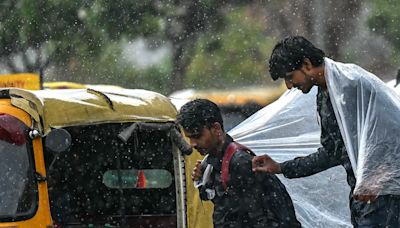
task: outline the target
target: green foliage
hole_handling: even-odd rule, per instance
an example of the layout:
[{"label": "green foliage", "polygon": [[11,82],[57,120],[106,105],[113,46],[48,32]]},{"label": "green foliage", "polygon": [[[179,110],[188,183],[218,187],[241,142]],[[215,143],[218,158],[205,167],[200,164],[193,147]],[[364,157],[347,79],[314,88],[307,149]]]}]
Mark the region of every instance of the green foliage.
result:
[{"label": "green foliage", "polygon": [[46,58],[51,61],[53,65],[67,65],[71,59],[91,58],[100,56],[109,43],[118,41],[123,38],[132,39],[138,36],[148,35],[157,32],[160,28],[159,19],[151,1],[121,1],[91,0],[79,1],[57,0],[18,0],[5,0],[0,3],[0,43],[1,47],[0,58],[9,60],[14,54],[25,55],[30,48],[36,51],[38,58]]},{"label": "green foliage", "polygon": [[169,82],[170,78],[171,70],[172,67],[170,62],[168,61],[167,61],[162,64],[155,66],[149,68],[144,71],[140,72],[133,80],[133,82],[131,85],[132,88],[141,88],[159,92],[160,93],[166,95],[170,92],[168,86],[167,86]]},{"label": "green foliage", "polygon": [[268,38],[264,34],[266,26],[262,19],[252,15],[247,7],[235,9],[230,12],[227,17],[227,28],[216,33],[207,33],[202,36],[196,48],[196,54],[189,69],[186,84],[189,88],[194,86],[205,88],[212,86],[216,88],[224,88],[234,86],[238,86],[264,83],[270,81],[267,72],[266,62],[267,57],[271,51],[275,41]]},{"label": "green foliage", "polygon": [[[214,73],[217,77],[216,84],[227,86],[231,84],[258,82],[262,81],[266,74],[264,59],[271,46],[271,42],[263,36],[264,25],[259,18],[254,18],[245,8],[230,12],[227,24],[224,16],[226,11],[238,5],[243,6],[252,0],[239,0],[229,3],[215,0],[195,1],[156,1],[146,0],[140,1],[122,0],[118,1],[98,0],[73,1],[69,0],[2,0],[0,4],[0,61],[14,71],[22,70],[11,66],[15,56],[22,56],[24,67],[23,71],[37,71],[51,65],[55,80],[68,80],[86,83],[109,83],[131,88],[144,88],[164,92],[174,84],[184,81],[187,65],[191,63],[194,47],[197,51],[195,61],[190,67],[190,79],[185,82],[188,84],[197,83],[205,87],[212,83]],[[119,60],[121,40],[132,40],[138,37],[153,37],[173,45],[171,58],[158,66],[142,71],[135,69]],[[229,25],[224,31],[218,31],[223,25]],[[197,45],[198,37],[201,37],[201,43]],[[33,56],[35,61],[26,61]]]},{"label": "green foliage", "polygon": [[145,36],[157,32],[160,28],[159,17],[156,9],[150,0],[137,1],[125,0],[114,1],[116,2],[105,0],[99,0],[94,2],[86,8],[82,8],[80,12],[85,12],[86,15],[84,20],[89,26],[91,28],[97,31],[104,31],[104,33],[108,35],[108,38],[114,41],[118,40],[122,37],[132,38],[138,35]]},{"label": "green foliage", "polygon": [[61,81],[66,79],[74,82],[88,84],[106,84],[117,85],[125,88],[140,89],[145,89],[159,92],[163,94],[167,94],[168,90],[166,86],[168,82],[171,69],[171,61],[166,61],[163,63],[144,70],[137,70],[130,65],[120,60],[121,50],[119,43],[114,43],[107,46],[99,57],[86,58],[80,59],[76,66],[67,66],[69,69],[64,69],[58,68],[56,80]]},{"label": "green foliage", "polygon": [[400,20],[400,1],[392,0],[380,1],[382,0],[371,0],[371,4],[372,8],[368,21],[368,25],[371,30],[383,36],[395,46],[397,50],[400,50],[400,26],[399,28]]},{"label": "green foliage", "polygon": [[384,37],[394,47],[390,51],[390,58],[387,62],[383,62],[379,64],[380,68],[389,68],[398,65],[400,62],[400,29],[399,25],[400,21],[400,14],[397,12],[400,12],[400,1],[390,0],[383,1],[375,0],[370,0],[371,6],[371,11],[367,23],[372,32],[374,32]]}]

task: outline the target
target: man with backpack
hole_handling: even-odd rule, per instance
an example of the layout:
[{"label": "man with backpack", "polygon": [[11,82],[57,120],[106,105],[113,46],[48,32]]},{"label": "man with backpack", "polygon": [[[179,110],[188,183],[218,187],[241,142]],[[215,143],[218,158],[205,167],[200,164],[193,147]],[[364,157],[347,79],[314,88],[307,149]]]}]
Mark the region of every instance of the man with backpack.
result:
[{"label": "man with backpack", "polygon": [[275,175],[266,173],[256,173],[252,172],[252,159],[254,155],[252,151],[245,147],[235,142],[224,130],[222,117],[218,106],[209,100],[201,99],[197,99],[187,103],[181,108],[177,118],[178,123],[182,126],[185,134],[190,140],[190,144],[203,156],[207,155],[203,162],[198,162],[193,172],[192,176],[195,181],[199,180],[203,175],[208,177],[208,181],[204,181],[203,185],[199,185],[200,196],[202,200],[211,200],[214,205],[213,223],[215,228],[224,227],[288,227],[295,228],[301,226],[296,218],[292,201],[284,186]]}]

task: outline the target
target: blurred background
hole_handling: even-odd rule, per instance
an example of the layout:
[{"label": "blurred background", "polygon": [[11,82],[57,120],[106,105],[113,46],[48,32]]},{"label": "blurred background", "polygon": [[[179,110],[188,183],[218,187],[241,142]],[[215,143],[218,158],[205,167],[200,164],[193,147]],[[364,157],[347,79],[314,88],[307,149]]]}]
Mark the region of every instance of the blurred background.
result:
[{"label": "blurred background", "polygon": [[65,81],[89,84],[111,84],[128,88],[141,88],[156,91],[166,95],[181,89],[192,89],[244,87],[256,85],[274,85],[269,76],[266,62],[273,46],[278,40],[288,35],[303,35],[325,51],[329,57],[342,62],[353,62],[376,74],[385,81],[395,78],[400,61],[400,30],[398,26],[400,18],[400,1],[358,0],[332,0],[328,1],[316,0],[268,0],[263,1],[239,0],[224,1],[218,0],[143,0],[139,1],[125,0],[112,1],[104,0],[86,0],[82,1],[66,0],[0,0],[0,74],[30,72],[41,74],[44,82]]}]

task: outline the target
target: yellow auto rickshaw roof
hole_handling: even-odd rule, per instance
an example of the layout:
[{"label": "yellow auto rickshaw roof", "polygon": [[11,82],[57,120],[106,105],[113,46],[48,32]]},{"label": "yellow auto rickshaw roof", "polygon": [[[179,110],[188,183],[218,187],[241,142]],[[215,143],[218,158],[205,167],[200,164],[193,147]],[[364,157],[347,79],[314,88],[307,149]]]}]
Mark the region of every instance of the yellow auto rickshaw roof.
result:
[{"label": "yellow auto rickshaw roof", "polygon": [[149,91],[137,89],[116,89],[110,88],[101,90],[85,89],[75,89],[43,90],[31,91],[14,88],[7,88],[0,92],[4,93],[7,89],[13,105],[22,109],[31,115],[34,120],[38,123],[38,127],[42,134],[47,134],[53,128],[57,128],[80,125],[85,125],[102,123],[141,122],[165,122],[174,121],[177,113],[175,108],[168,98],[160,94]]}]

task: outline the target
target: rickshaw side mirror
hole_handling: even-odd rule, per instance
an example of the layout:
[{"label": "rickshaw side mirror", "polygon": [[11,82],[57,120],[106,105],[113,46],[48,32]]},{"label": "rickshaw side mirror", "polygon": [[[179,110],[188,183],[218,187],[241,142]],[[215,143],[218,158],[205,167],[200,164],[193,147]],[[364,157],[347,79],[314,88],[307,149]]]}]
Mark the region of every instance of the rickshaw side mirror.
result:
[{"label": "rickshaw side mirror", "polygon": [[58,153],[67,151],[70,148],[72,141],[70,133],[67,130],[63,129],[53,129],[47,136],[46,138],[45,145],[46,148],[54,152]]},{"label": "rickshaw side mirror", "polygon": [[188,144],[183,137],[183,136],[176,128],[172,128],[171,131],[170,130],[172,140],[174,143],[178,148],[184,155],[189,155],[191,154],[193,150],[191,146],[191,145]]}]

